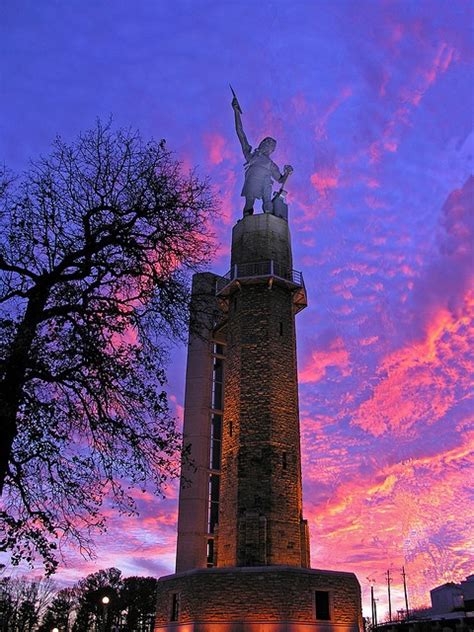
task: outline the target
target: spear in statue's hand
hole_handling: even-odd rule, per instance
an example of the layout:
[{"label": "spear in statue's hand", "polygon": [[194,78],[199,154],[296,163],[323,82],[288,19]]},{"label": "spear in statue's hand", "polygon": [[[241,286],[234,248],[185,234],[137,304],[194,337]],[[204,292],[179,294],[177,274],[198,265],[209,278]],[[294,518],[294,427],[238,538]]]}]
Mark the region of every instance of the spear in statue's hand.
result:
[{"label": "spear in statue's hand", "polygon": [[236,108],[242,115],[242,110],[239,103],[236,95],[230,83],[229,82],[229,86],[231,90],[233,96],[233,100],[232,104],[234,108],[234,103]]}]

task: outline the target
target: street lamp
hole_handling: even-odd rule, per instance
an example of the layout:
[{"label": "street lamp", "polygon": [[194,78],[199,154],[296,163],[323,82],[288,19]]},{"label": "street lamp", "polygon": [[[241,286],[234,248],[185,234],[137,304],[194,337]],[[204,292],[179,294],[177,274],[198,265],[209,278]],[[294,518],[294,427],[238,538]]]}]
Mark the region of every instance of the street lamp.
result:
[{"label": "street lamp", "polygon": [[372,625],[372,629],[376,628],[377,623],[376,606],[374,595],[374,589],[375,579],[370,577],[365,578],[369,581],[371,590],[371,595]]},{"label": "street lamp", "polygon": [[58,628],[56,627],[54,627],[51,632],[60,632]]},{"label": "street lamp", "polygon": [[110,602],[110,598],[108,596],[104,596],[101,601],[104,609],[104,627],[103,625],[104,632],[107,628],[107,618],[108,606]]}]

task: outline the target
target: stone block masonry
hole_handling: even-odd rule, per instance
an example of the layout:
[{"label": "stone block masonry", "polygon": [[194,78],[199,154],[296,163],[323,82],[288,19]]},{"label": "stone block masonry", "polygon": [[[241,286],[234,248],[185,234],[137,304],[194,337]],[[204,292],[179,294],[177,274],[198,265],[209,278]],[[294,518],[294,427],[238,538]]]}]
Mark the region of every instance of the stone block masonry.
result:
[{"label": "stone block masonry", "polygon": [[265,282],[260,284],[244,285],[231,296],[227,332],[227,358],[225,392],[221,499],[218,536],[218,566],[247,566],[269,564],[285,564],[302,566],[305,547],[301,537],[302,505],[300,449],[294,320],[291,293],[287,288]]},{"label": "stone block masonry", "polygon": [[[156,620],[155,632],[163,632],[171,630],[186,632],[254,632],[324,631],[359,632],[362,628],[360,605],[360,588],[356,577],[350,573],[314,570],[280,566],[266,567],[247,568],[221,568],[192,571],[160,579],[158,587],[158,601],[161,607]],[[316,591],[328,592],[329,618],[319,620],[316,608]],[[170,623],[170,612],[175,598],[179,598],[179,614],[176,621]]]},{"label": "stone block masonry", "polygon": [[[287,222],[270,214],[245,217],[233,228],[231,264],[234,283],[229,290],[226,335],[227,341],[221,491],[217,547],[217,566],[289,565],[309,566],[308,532],[303,522],[296,350],[295,314],[293,302],[294,287],[275,274],[260,273],[273,270],[285,274],[292,266],[291,241]],[[272,264],[265,269],[265,262]]]}]

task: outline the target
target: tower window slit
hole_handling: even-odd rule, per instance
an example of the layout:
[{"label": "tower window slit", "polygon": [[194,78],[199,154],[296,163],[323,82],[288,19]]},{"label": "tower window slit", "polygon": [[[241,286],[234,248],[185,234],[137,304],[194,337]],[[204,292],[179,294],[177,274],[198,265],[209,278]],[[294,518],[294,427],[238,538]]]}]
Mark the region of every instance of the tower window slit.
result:
[{"label": "tower window slit", "polygon": [[178,621],[179,617],[180,603],[180,597],[179,593],[172,593],[171,606],[170,620],[173,622]]},{"label": "tower window slit", "polygon": [[207,541],[207,567],[213,567],[214,565],[214,539],[210,537]]},{"label": "tower window slit", "polygon": [[283,336],[283,324],[281,321],[279,324],[279,335],[282,336]]},{"label": "tower window slit", "polygon": [[222,410],[223,406],[223,359],[218,357],[214,357],[213,360],[212,391],[212,400],[211,405],[213,409]]},{"label": "tower window slit", "polygon": [[211,474],[209,478],[209,501],[208,524],[208,532],[212,534],[215,530],[215,526],[217,525],[218,521],[219,502],[220,484],[220,479],[219,475],[215,474]]},{"label": "tower window slit", "polygon": [[287,453],[285,450],[282,454],[282,469],[285,470],[287,469]]},{"label": "tower window slit", "polygon": [[223,344],[215,342],[214,344],[213,342],[213,353],[217,355],[224,355],[225,353],[225,349]]},{"label": "tower window slit", "polygon": [[211,430],[210,453],[210,469],[216,470],[220,470],[221,466],[221,454],[222,432],[222,415],[214,412],[211,417]]}]

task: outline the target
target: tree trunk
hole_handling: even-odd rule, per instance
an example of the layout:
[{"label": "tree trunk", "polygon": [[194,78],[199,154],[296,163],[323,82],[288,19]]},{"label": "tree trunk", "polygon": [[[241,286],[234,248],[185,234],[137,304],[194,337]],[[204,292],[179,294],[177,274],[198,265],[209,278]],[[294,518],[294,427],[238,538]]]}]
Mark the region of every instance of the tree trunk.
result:
[{"label": "tree trunk", "polygon": [[3,378],[0,384],[0,425],[4,436],[0,444],[0,496],[2,495],[13,443],[18,432],[18,413],[21,405],[23,393],[30,356],[31,349],[42,314],[48,298],[49,288],[47,284],[38,284],[32,289],[24,316],[19,326],[9,354],[6,359]]}]

